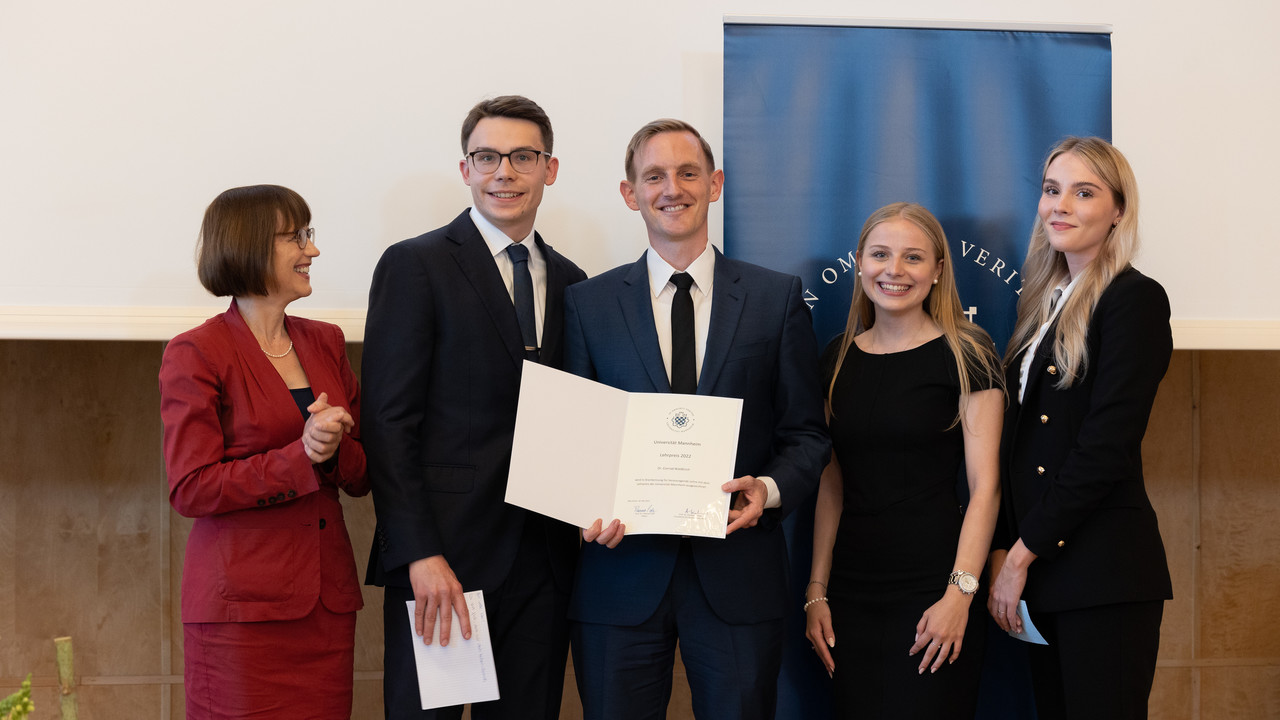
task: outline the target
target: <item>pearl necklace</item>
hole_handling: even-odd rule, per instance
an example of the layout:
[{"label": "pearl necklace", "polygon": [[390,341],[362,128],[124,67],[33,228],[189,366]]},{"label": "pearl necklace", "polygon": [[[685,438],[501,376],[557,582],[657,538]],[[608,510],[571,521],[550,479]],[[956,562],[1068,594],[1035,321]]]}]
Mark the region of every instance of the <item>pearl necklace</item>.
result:
[{"label": "pearl necklace", "polygon": [[260,347],[260,348],[268,357],[277,359],[282,358],[288,355],[293,349],[293,342],[291,341],[288,348],[284,353],[278,354],[273,354],[269,352],[264,348]]}]

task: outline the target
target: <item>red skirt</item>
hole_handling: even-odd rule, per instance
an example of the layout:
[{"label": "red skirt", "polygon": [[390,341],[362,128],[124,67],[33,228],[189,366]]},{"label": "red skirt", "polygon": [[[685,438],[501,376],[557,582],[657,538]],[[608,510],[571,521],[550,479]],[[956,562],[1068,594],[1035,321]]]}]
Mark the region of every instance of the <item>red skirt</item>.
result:
[{"label": "red skirt", "polygon": [[319,600],[310,614],[299,620],[266,622],[184,623],[184,639],[186,716],[188,720],[237,720],[245,718],[349,720],[351,716],[356,613],[331,613]]}]

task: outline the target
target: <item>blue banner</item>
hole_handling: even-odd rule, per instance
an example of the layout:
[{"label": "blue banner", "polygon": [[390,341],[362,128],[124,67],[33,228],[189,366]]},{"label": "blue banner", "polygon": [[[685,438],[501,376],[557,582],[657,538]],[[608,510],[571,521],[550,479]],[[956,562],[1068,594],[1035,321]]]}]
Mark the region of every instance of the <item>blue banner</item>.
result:
[{"label": "blue banner", "polygon": [[[844,329],[852,291],[854,254],[861,225],[872,211],[894,201],[914,201],[932,210],[946,230],[962,303],[971,317],[991,334],[1002,352],[1012,330],[1022,263],[1038,201],[1041,166],[1049,148],[1065,135],[1111,136],[1111,36],[1085,33],[738,24],[725,24],[724,85],[725,251],[727,255],[801,276],[821,345]],[[803,616],[799,610],[809,566],[812,510],[801,509],[788,522],[796,613],[789,619],[778,718],[827,717],[827,677],[803,636]],[[982,717],[1028,717],[1029,689],[1015,687],[995,698],[984,678]],[[1021,661],[996,638],[989,651],[988,664],[1017,666]]]}]

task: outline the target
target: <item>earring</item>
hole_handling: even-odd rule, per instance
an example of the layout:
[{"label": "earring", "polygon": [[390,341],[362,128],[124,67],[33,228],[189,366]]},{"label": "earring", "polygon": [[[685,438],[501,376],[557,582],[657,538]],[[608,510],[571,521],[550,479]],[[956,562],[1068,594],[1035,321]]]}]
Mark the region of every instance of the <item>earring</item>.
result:
[{"label": "earring", "polygon": [[862,271],[858,271],[857,274],[860,278],[863,274]]},{"label": "earring", "polygon": [[933,284],[936,285],[938,284],[938,279],[935,278],[933,281]]}]

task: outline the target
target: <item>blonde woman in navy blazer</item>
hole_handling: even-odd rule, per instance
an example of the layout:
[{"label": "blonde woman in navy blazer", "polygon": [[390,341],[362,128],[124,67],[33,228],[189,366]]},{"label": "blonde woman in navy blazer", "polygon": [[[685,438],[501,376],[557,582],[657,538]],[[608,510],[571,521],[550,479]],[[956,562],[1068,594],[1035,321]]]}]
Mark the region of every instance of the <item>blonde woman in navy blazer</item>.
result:
[{"label": "blonde woman in navy blazer", "polygon": [[1164,601],[1173,595],[1157,519],[1145,490],[1140,447],[1159,383],[1167,370],[1172,350],[1169,301],[1161,285],[1130,267],[1138,248],[1138,201],[1135,177],[1122,153],[1099,138],[1066,138],[1050,152],[1044,169],[1041,198],[1026,262],[1017,322],[1005,359],[1010,401],[1002,441],[1003,512],[991,564],[993,577],[988,609],[1000,627],[1017,631],[1025,626],[1017,604],[1025,599],[1031,620],[1050,644],[1028,646],[1037,707],[1041,720],[1060,718],[1145,718],[1154,673]]},{"label": "blonde woman in navy blazer", "polygon": [[174,338],[166,347],[160,371],[161,411],[171,505],[181,514],[195,519],[187,545],[182,581],[186,718],[350,718],[352,703],[354,628],[362,597],[338,491],[359,497],[369,491],[364,451],[359,441],[357,382],[346,357],[343,333],[335,325],[284,315],[288,302],[311,293],[309,272],[316,250],[307,205],[295,192],[279,186],[253,186],[225,191],[209,206],[200,232],[199,277],[213,295],[234,297],[229,310]]}]

